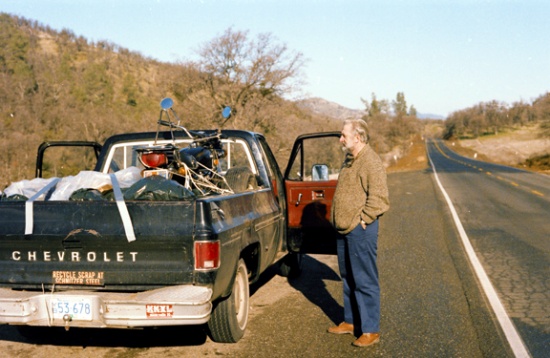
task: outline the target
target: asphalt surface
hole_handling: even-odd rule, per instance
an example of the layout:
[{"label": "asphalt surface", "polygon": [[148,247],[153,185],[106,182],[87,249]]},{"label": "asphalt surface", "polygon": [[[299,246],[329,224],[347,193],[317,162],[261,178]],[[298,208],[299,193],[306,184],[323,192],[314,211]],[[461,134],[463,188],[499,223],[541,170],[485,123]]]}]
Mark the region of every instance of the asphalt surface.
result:
[{"label": "asphalt surface", "polygon": [[31,357],[69,356],[98,357],[185,357],[189,356],[286,357],[504,357],[512,355],[480,288],[465,255],[446,205],[432,178],[431,170],[389,174],[389,179],[391,209],[381,220],[379,247],[379,265],[382,294],[381,342],[373,347],[357,348],[351,345],[354,339],[351,335],[338,336],[326,333],[327,328],[343,320],[342,287],[338,274],[336,257],[329,255],[304,256],[302,276],[288,280],[278,275],[275,267],[263,275],[261,281],[252,287],[251,314],[247,331],[238,344],[219,344],[211,342],[200,327],[175,328],[143,331],[111,330],[47,330],[31,331],[35,338],[26,338],[14,327],[0,325],[0,350],[4,356]]},{"label": "asphalt surface", "polygon": [[550,177],[513,168],[477,161],[460,156],[451,151],[439,142],[429,142],[428,149],[442,184],[451,199],[468,237],[497,294],[499,299],[521,338],[529,354],[534,357],[547,357],[550,344]]}]

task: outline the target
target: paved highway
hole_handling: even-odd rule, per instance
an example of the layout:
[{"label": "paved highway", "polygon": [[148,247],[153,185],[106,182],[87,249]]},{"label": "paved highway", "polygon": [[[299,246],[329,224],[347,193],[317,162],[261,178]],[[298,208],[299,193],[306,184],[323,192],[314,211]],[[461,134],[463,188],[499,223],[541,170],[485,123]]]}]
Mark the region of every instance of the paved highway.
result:
[{"label": "paved highway", "polygon": [[467,237],[504,310],[503,314],[508,316],[528,352],[534,357],[546,357],[550,346],[550,177],[509,167],[486,163],[459,156],[437,141],[428,141],[427,146],[428,152],[443,188],[448,194]]},{"label": "paved highway", "polygon": [[336,336],[326,333],[326,328],[343,320],[342,284],[339,278],[336,257],[329,255],[313,255],[304,257],[303,275],[290,281],[278,275],[275,269],[269,270],[251,290],[251,315],[245,336],[238,344],[218,344],[211,342],[200,327],[176,328],[139,331],[115,330],[45,330],[33,339],[23,337],[14,327],[0,325],[0,352],[7,357],[177,357],[257,357],[514,357],[516,353],[509,344],[507,336],[491,306],[469,259],[449,206],[436,180],[437,177],[448,195],[481,264],[528,352],[534,357],[547,357],[549,317],[547,305],[550,285],[548,270],[549,197],[547,178],[502,167],[488,166],[456,156],[440,145],[430,141],[427,146],[437,174],[430,168],[413,172],[393,173],[388,176],[392,209],[381,219],[379,246],[379,264],[382,294],[381,342],[373,347],[357,348],[351,345],[354,339],[351,335]]}]

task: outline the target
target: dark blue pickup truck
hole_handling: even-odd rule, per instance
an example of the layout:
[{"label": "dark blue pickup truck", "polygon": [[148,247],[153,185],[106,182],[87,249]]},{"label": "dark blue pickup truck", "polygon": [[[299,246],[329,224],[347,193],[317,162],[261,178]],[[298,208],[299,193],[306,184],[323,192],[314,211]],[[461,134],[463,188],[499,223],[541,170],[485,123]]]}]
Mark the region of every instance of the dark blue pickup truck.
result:
[{"label": "dark blue pickup truck", "polygon": [[[303,253],[331,252],[334,243],[329,221],[330,207],[342,158],[337,132],[303,135],[296,140],[286,172],[282,173],[263,135],[241,130],[195,131],[179,130],[172,125],[168,131],[114,135],[102,145],[93,144],[98,157],[95,169],[72,177],[40,179],[40,187],[28,195],[10,196],[10,187],[5,189],[0,200],[0,323],[13,325],[112,328],[125,328],[179,325],[204,325],[213,340],[219,342],[237,342],[243,335],[247,325],[249,304],[249,284],[257,280],[269,266],[278,263],[282,274],[297,274],[300,270],[300,258]],[[100,178],[101,187],[87,185],[66,195],[67,190],[81,174]],[[46,143],[39,151],[39,163],[45,149],[58,143]],[[181,166],[167,169],[167,162],[178,160]],[[202,164],[215,168],[215,173],[206,172]],[[124,183],[129,172],[134,182]],[[205,144],[214,137],[215,146]]]}]

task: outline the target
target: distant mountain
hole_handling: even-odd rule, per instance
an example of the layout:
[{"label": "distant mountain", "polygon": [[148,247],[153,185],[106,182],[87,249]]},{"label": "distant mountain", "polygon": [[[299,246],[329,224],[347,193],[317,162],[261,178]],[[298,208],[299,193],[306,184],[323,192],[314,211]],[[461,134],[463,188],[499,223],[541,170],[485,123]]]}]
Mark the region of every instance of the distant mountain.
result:
[{"label": "distant mountain", "polygon": [[351,118],[360,118],[365,115],[365,111],[361,110],[356,110],[345,107],[334,102],[329,101],[324,99],[315,97],[302,100],[296,102],[299,107],[310,111],[316,114],[321,115],[327,116],[333,118],[343,120]]},{"label": "distant mountain", "polygon": [[436,114],[426,113],[417,113],[417,117],[420,119],[427,119],[444,120],[445,118],[445,116],[440,115]]},{"label": "distant mountain", "polygon": [[[300,100],[296,102],[299,107],[310,111],[316,114],[342,120],[353,118],[361,118],[366,114],[364,110],[351,109],[330,101],[318,97],[308,98],[309,99]],[[427,113],[417,113],[417,117],[420,119],[433,119],[442,120],[446,118],[440,115]]]}]

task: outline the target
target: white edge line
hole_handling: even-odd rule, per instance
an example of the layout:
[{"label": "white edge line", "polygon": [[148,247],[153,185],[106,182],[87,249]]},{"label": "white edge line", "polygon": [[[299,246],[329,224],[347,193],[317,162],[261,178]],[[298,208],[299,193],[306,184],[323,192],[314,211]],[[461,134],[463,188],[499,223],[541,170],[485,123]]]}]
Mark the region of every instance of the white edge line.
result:
[{"label": "white edge line", "polygon": [[[448,195],[440,181],[437,172],[427,149],[426,152],[437,183],[450,209],[454,222],[459,233],[464,247],[471,263],[492,308],[503,331],[516,358],[531,357],[523,341],[517,331],[513,323],[507,314],[495,290],[477,256],[465,231],[454,207]],[[428,144],[426,140],[426,148]]]}]

